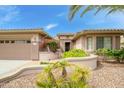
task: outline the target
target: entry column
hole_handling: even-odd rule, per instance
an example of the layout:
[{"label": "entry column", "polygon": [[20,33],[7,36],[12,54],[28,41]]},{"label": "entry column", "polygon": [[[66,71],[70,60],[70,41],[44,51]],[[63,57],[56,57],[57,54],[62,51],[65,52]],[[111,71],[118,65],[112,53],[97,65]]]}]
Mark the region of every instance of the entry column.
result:
[{"label": "entry column", "polygon": [[112,36],[112,49],[116,49],[116,40],[115,36]]}]

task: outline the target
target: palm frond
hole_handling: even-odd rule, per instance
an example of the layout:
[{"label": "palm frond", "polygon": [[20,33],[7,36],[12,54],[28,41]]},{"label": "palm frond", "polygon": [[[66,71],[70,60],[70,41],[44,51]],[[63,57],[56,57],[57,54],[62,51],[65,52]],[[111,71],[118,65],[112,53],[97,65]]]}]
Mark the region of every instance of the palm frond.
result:
[{"label": "palm frond", "polygon": [[97,11],[94,13],[95,15],[101,11],[107,10],[105,11],[107,11],[107,15],[117,12],[124,12],[124,5],[90,5],[83,7],[85,6],[77,5],[72,5],[70,9],[69,18],[71,20],[72,20],[78,11],[82,8],[83,8],[83,10],[81,14],[80,15],[82,18],[83,16],[84,15],[90,11],[95,10]]},{"label": "palm frond", "polygon": [[82,5],[72,5],[70,8],[69,16],[69,20],[72,20],[75,15],[82,7]]},{"label": "palm frond", "polygon": [[91,10],[92,10],[96,7],[93,5],[89,5],[91,6],[87,6],[84,10],[84,12],[83,10],[80,16],[81,17],[85,14]]}]

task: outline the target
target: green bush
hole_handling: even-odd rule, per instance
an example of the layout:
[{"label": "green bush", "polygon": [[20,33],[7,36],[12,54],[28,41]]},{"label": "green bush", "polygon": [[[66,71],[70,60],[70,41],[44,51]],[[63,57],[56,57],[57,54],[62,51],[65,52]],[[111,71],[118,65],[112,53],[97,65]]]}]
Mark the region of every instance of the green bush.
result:
[{"label": "green bush", "polygon": [[120,62],[124,60],[124,49],[123,48],[121,49],[116,50],[118,49],[116,49],[110,50],[108,54],[108,56],[110,56],[114,58],[114,60],[115,58],[117,62]]},{"label": "green bush", "polygon": [[108,49],[104,48],[102,49],[98,49],[96,52],[97,55],[105,57],[103,59],[103,61],[106,61],[106,57],[110,57],[116,59],[117,62],[120,62],[124,60],[124,48],[118,49]]},{"label": "green bush", "polygon": [[53,41],[48,43],[47,44],[52,52],[56,52],[58,47],[57,43]]},{"label": "green bush", "polygon": [[121,48],[120,54],[121,54],[120,58],[123,62],[124,60],[124,48]]},{"label": "green bush", "polygon": [[110,49],[105,48],[101,48],[96,50],[96,54],[103,57],[102,60],[104,63],[108,57],[111,57],[107,55],[110,55]]},{"label": "green bush", "polygon": [[63,53],[62,57],[64,58],[73,57],[84,57],[89,55],[83,50],[79,49],[73,49],[69,51]]},{"label": "green bush", "polygon": [[108,54],[108,56],[110,56],[114,58],[118,61],[120,61],[120,50],[114,49],[112,50],[110,50]]},{"label": "green bush", "polygon": [[[88,68],[82,68],[78,66],[71,64],[70,64],[66,61],[61,61],[63,62],[59,62],[52,64],[48,65],[45,69],[43,69],[41,73],[38,75],[36,85],[38,86],[36,87],[43,88],[83,88],[88,87],[87,80],[90,74],[90,72]],[[69,69],[69,72],[66,70]]]},{"label": "green bush", "polygon": [[96,50],[96,54],[100,56],[104,56],[108,54],[109,49],[103,48],[99,48],[101,49]]}]

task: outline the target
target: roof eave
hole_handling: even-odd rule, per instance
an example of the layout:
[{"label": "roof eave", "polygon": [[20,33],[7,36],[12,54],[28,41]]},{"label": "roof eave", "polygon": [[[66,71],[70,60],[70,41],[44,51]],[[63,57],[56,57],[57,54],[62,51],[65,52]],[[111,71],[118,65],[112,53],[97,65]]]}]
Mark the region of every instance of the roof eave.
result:
[{"label": "roof eave", "polygon": [[124,30],[119,31],[121,30],[117,31],[83,31],[76,34],[72,40],[74,41],[74,40],[78,39],[81,35],[94,34],[121,34],[119,35],[124,34]]}]

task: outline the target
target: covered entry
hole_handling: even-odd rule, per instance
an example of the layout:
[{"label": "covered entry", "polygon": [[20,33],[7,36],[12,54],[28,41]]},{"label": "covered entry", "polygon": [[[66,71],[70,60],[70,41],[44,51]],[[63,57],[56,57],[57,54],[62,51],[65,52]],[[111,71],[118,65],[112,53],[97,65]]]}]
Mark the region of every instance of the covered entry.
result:
[{"label": "covered entry", "polygon": [[69,51],[70,49],[70,42],[65,42],[65,51]]}]

